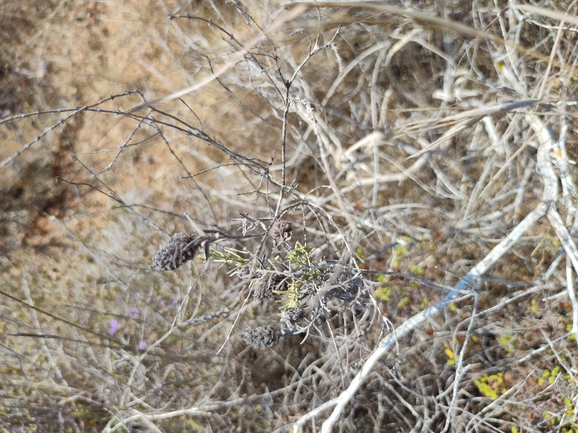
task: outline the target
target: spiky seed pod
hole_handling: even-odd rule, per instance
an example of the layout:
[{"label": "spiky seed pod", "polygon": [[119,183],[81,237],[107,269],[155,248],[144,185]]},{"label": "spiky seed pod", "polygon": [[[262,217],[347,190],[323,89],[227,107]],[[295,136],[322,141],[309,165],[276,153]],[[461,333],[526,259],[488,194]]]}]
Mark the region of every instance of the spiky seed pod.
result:
[{"label": "spiky seed pod", "polygon": [[246,263],[240,267],[235,273],[236,276],[242,280],[247,280],[252,277],[253,278],[257,278],[260,276],[260,272],[256,270],[255,271],[255,267],[253,263]]},{"label": "spiky seed pod", "polygon": [[283,312],[282,318],[287,325],[289,329],[293,329],[293,326],[300,321],[305,318],[306,312],[304,308],[300,307],[292,307],[290,308],[286,308]]},{"label": "spiky seed pod", "polygon": [[273,290],[277,290],[282,291],[286,289],[285,275],[280,274],[270,274],[272,275],[267,275],[257,282],[253,290],[253,296],[259,300],[273,298],[274,296]]},{"label": "spiky seed pod", "polygon": [[277,341],[278,337],[273,326],[266,325],[258,327],[252,330],[248,330],[243,332],[243,337],[246,343],[254,347],[270,347]]},{"label": "spiky seed pod", "polygon": [[266,276],[258,282],[255,286],[253,291],[253,295],[256,299],[260,300],[265,299],[270,299],[274,297],[273,291],[273,287],[271,283],[271,277]]},{"label": "spiky seed pod", "polygon": [[275,221],[270,229],[270,233],[274,240],[276,245],[286,242],[290,240],[292,235],[292,225],[287,221],[283,219],[278,219],[280,220]]},{"label": "spiky seed pod", "polygon": [[358,297],[359,293],[359,289],[362,284],[362,278],[354,278],[347,281],[341,285],[337,287],[330,290],[325,297],[326,300],[336,298],[346,302],[347,303],[354,301]]},{"label": "spiky seed pod", "polygon": [[265,276],[265,277],[257,282],[254,287],[252,293],[255,298],[259,300],[265,299],[269,299],[273,297],[272,287],[271,286],[269,277]]},{"label": "spiky seed pod", "polygon": [[201,238],[193,234],[176,233],[169,240],[160,247],[153,259],[151,267],[157,270],[164,271],[175,270],[187,261],[192,260],[206,238]]}]

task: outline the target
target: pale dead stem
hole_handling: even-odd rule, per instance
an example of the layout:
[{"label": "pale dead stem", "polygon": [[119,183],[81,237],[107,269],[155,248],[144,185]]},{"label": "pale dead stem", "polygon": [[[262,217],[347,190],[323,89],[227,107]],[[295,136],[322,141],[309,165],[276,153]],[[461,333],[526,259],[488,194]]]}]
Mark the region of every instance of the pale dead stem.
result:
[{"label": "pale dead stem", "polygon": [[99,106],[116,98],[124,97],[136,93],[135,91],[128,91],[121,94],[110,96],[101,100],[94,104],[72,109],[58,109],[41,112],[36,112],[12,116],[5,119],[0,120],[0,125],[24,119],[38,116],[41,114],[50,114],[69,113],[51,126],[46,128],[31,140],[23,145],[21,149],[5,159],[0,164],[0,169],[4,168],[23,153],[30,149],[32,145],[38,142],[44,137],[57,128],[64,125],[69,120],[78,114],[84,111],[91,111],[100,112]]},{"label": "pale dead stem", "polygon": [[244,43],[242,48],[233,54],[228,62],[208,77],[198,82],[191,86],[172,93],[161,98],[140,105],[130,110],[132,112],[164,102],[170,101],[184,96],[190,93],[200,89],[206,86],[213,81],[217,79],[230,70],[264,38],[267,34],[275,31],[280,28],[286,23],[301,15],[306,8],[302,6],[294,8],[290,13],[283,14],[276,20],[261,34]]},{"label": "pale dead stem", "polygon": [[283,388],[262,394],[253,395],[233,400],[232,401],[212,402],[207,403],[167,412],[149,413],[144,413],[136,409],[129,409],[130,414],[123,418],[118,413],[111,418],[101,433],[112,433],[122,428],[127,429],[129,424],[135,422],[143,422],[154,431],[160,431],[152,421],[157,421],[186,416],[205,416],[209,417],[213,415],[215,411],[251,404],[257,404],[266,399],[270,399],[277,396],[282,395],[289,391],[293,388],[298,387],[300,383],[296,381]]},{"label": "pale dead stem", "polygon": [[[565,250],[568,258],[567,273],[567,291],[573,305],[573,332],[578,338],[578,306],[573,288],[572,266],[578,274],[578,250],[556,207],[559,177],[554,170],[553,161],[559,167],[565,165],[565,144],[562,138],[556,142],[545,123],[535,114],[526,114],[526,121],[531,127],[538,142],[538,171],[542,178],[544,185],[542,199],[539,205],[532,211],[507,236],[454,287],[455,291],[448,293],[441,301],[416,315],[404,323],[382,341],[366,361],[361,370],[352,381],[347,389],[337,397],[309,412],[291,425],[295,431],[299,431],[305,423],[315,418],[328,409],[334,408],[332,413],[323,424],[321,431],[328,433],[332,431],[350,400],[355,396],[361,385],[372,371],[376,363],[391,350],[396,340],[414,330],[429,318],[436,315],[445,308],[462,292],[471,288],[482,275],[505,254],[509,251],[520,237],[532,227],[538,220],[547,215],[549,220]],[[447,132],[438,140],[415,156],[433,148],[471,124],[469,120],[463,120]],[[575,191],[575,187],[562,168],[561,179],[565,191]],[[561,15],[554,18],[564,20],[568,16]],[[541,12],[536,7],[531,12]],[[531,105],[538,101],[526,101]],[[498,111],[506,107],[492,108]],[[489,114],[478,111],[481,116]],[[450,420],[445,427],[449,428]]]},{"label": "pale dead stem", "polygon": [[488,269],[502,257],[529,228],[545,215],[549,203],[541,202],[522,222],[476,266],[454,287],[455,291],[449,293],[440,301],[436,304],[427,308],[406,321],[391,334],[381,341],[378,346],[366,361],[361,370],[355,377],[347,389],[338,397],[317,408],[315,412],[311,412],[300,419],[295,425],[295,429],[323,411],[334,407],[332,414],[323,424],[321,432],[330,432],[341,415],[345,407],[354,396],[365,379],[372,371],[376,363],[392,349],[398,339],[404,337],[423,323],[429,318],[435,316],[444,309],[464,291],[468,290],[475,283],[476,279],[483,275]]},{"label": "pale dead stem", "polygon": [[[376,363],[389,353],[397,340],[407,335],[424,323],[427,319],[435,316],[444,309],[462,293],[472,289],[479,277],[483,276],[489,269],[495,263],[510,250],[523,234],[527,232],[538,220],[547,215],[571,262],[576,272],[578,272],[578,251],[556,208],[556,203],[558,196],[558,178],[553,167],[552,158],[557,147],[555,141],[547,127],[535,114],[528,114],[525,119],[534,131],[539,143],[538,152],[538,169],[544,184],[542,199],[539,205],[533,210],[510,232],[508,236],[488,253],[486,257],[482,260],[438,303],[425,309],[400,325],[394,332],[381,341],[365,362],[361,370],[354,378],[347,389],[338,396],[304,415],[296,422],[284,428],[292,427],[297,433],[306,422],[315,418],[325,411],[333,408],[333,411],[323,424],[321,432],[330,433],[347,405],[356,394],[362,384],[372,371]],[[573,302],[574,312],[578,309],[572,287],[570,277],[568,287],[568,291]],[[576,332],[577,326],[575,319],[573,332]]]}]

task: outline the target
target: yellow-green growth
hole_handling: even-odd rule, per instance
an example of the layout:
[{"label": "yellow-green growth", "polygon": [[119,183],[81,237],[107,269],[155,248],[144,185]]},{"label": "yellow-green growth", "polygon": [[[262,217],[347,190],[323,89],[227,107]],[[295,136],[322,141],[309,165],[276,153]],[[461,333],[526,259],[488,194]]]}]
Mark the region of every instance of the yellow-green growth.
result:
[{"label": "yellow-green growth", "polygon": [[410,303],[410,297],[406,296],[405,295],[398,303],[398,307],[401,308],[405,307],[406,306]]},{"label": "yellow-green growth", "polygon": [[518,341],[513,334],[508,334],[498,338],[497,340],[504,349],[509,353],[513,353],[518,347]]},{"label": "yellow-green growth", "polygon": [[551,370],[545,370],[542,374],[541,378],[538,380],[538,384],[541,385],[548,384],[552,384],[561,370],[561,366],[556,366]]},{"label": "yellow-green growth", "polygon": [[410,264],[410,269],[413,274],[418,276],[422,276],[425,275],[425,269],[419,266],[412,264]]},{"label": "yellow-green growth", "polygon": [[473,382],[477,387],[480,393],[484,396],[493,400],[497,399],[500,395],[504,394],[507,390],[504,386],[504,382],[502,373],[488,375],[486,374],[482,375],[480,379]]},{"label": "yellow-green growth", "polygon": [[300,306],[300,299],[301,295],[300,290],[302,286],[302,283],[293,279],[292,279],[287,286],[287,290],[281,291],[277,290],[273,290],[274,293],[282,295],[283,299],[276,301],[282,303],[281,310],[284,310],[288,308],[294,308]]},{"label": "yellow-green growth", "polygon": [[450,346],[446,344],[444,352],[448,358],[448,360],[446,364],[449,366],[454,366],[456,363],[456,355],[453,350]]},{"label": "yellow-green growth", "polygon": [[389,286],[389,278],[381,274],[377,277],[377,281],[382,285],[374,292],[374,296],[377,300],[381,300],[387,302],[390,300],[391,293],[391,289]]},{"label": "yellow-green growth", "polygon": [[374,293],[374,297],[379,300],[381,300],[386,302],[390,301],[391,289],[387,287],[379,287]]}]

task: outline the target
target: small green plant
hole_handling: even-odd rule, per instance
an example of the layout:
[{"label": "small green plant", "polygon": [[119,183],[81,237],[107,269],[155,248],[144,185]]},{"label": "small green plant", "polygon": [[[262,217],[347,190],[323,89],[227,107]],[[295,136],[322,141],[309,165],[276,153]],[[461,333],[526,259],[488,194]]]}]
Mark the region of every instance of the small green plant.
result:
[{"label": "small green plant", "polygon": [[547,235],[544,240],[544,251],[549,253],[556,254],[561,250],[561,243],[558,237],[557,236],[553,236]]},{"label": "small green plant", "polygon": [[377,299],[386,302],[390,301],[391,293],[391,289],[389,285],[389,278],[381,273],[377,278],[377,282],[381,284],[376,290],[373,295]]},{"label": "small green plant", "polygon": [[412,273],[413,274],[419,276],[424,276],[425,274],[425,269],[422,267],[418,266],[414,264],[410,264],[410,270]]},{"label": "small green plant", "polygon": [[294,246],[293,250],[288,254],[287,259],[288,261],[296,264],[309,265],[311,264],[311,258],[313,254],[314,250],[313,248],[308,248],[305,244],[301,244],[298,240]]},{"label": "small green plant", "polygon": [[377,289],[374,293],[374,297],[379,300],[381,300],[387,302],[390,300],[391,290],[389,287],[383,286]]},{"label": "small green plant", "polygon": [[409,250],[406,246],[399,245],[394,248],[393,261],[392,265],[395,270],[399,269],[400,261],[403,257],[409,254]]},{"label": "small green plant", "polygon": [[507,390],[504,385],[503,373],[489,375],[487,374],[482,375],[480,379],[474,381],[474,383],[482,395],[493,400],[497,399],[500,395],[504,394]]},{"label": "small green plant", "polygon": [[[557,365],[549,371],[549,369],[545,369],[537,383],[540,385],[551,385],[558,377],[562,382],[564,387],[570,389],[574,389],[575,385],[575,381],[570,374],[566,373],[561,373],[563,368],[559,365]],[[564,361],[563,356],[560,360]]]},{"label": "small green plant", "polygon": [[561,431],[565,433],[578,433],[578,426],[575,422],[575,415],[576,411],[575,406],[571,398],[565,397],[563,400],[564,407],[563,412],[559,412],[555,414],[544,412],[542,415],[544,419],[548,420],[551,425],[554,426],[571,425],[571,427],[562,427]]},{"label": "small green plant", "polygon": [[287,290],[273,290],[274,293],[278,294],[283,296],[283,299],[276,301],[282,304],[280,308],[282,311],[291,308],[296,308],[300,306],[302,296],[301,291],[302,283],[294,280],[291,280],[287,286]]},{"label": "small green plant", "polygon": [[512,334],[506,334],[506,335],[499,337],[497,340],[504,349],[509,353],[513,353],[518,347],[518,339]]},{"label": "small green plant", "polygon": [[234,271],[247,262],[248,260],[239,255],[237,252],[229,248],[219,249],[211,248],[209,255],[210,259],[218,263],[229,264],[233,264],[237,266],[233,271]]},{"label": "small green plant", "polygon": [[444,351],[448,359],[449,360],[445,363],[449,366],[454,366],[456,363],[456,354],[455,354],[453,349],[447,344],[446,343]]},{"label": "small green plant", "polygon": [[411,300],[412,299],[408,296],[404,296],[398,303],[398,308],[403,308],[409,304]]}]

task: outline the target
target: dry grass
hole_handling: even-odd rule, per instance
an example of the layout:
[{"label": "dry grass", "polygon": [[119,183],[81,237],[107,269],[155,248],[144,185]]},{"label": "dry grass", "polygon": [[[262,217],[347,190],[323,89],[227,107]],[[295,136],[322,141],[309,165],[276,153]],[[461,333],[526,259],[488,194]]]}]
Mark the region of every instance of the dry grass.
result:
[{"label": "dry grass", "polygon": [[[0,297],[0,425],[8,432],[112,431],[425,431],[510,432],[575,431],[578,307],[573,287],[578,265],[576,203],[576,79],[578,11],[576,5],[551,2],[539,6],[457,1],[395,5],[356,3],[206,2],[30,2],[0,1],[0,51],[0,195]],[[161,246],[175,233],[189,233],[166,246],[153,261]]]}]

